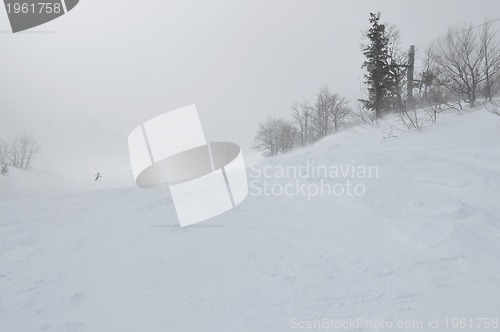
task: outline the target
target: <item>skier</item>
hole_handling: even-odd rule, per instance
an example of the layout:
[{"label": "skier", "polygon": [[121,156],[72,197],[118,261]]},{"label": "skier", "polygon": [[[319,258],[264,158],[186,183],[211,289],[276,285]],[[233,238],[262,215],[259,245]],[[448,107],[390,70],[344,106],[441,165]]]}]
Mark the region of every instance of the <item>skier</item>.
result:
[{"label": "skier", "polygon": [[100,173],[98,172],[95,176],[95,181],[98,181],[101,177]]}]

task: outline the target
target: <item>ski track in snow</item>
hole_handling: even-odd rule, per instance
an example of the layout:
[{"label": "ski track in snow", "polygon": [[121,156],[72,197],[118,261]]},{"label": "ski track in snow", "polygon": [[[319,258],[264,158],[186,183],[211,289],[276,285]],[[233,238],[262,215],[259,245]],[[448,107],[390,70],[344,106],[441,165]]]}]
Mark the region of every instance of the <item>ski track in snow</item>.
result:
[{"label": "ski track in snow", "polygon": [[391,320],[424,320],[436,317],[500,317],[500,118],[485,111],[478,111],[461,116],[450,116],[419,132],[410,132],[388,140],[381,139],[381,128],[362,127],[328,137],[312,146],[264,161],[259,165],[299,165],[307,159],[328,164],[354,162],[379,166],[379,178],[366,181],[366,195],[361,197],[274,197],[250,196],[239,207],[211,220],[180,229],[168,190],[145,190],[133,187],[101,188],[105,183],[92,183],[94,189],[68,192],[58,191],[23,194],[22,187],[14,194],[7,189],[20,174],[13,170],[8,178],[0,178],[0,331],[289,331],[291,317],[299,320],[365,318]]}]

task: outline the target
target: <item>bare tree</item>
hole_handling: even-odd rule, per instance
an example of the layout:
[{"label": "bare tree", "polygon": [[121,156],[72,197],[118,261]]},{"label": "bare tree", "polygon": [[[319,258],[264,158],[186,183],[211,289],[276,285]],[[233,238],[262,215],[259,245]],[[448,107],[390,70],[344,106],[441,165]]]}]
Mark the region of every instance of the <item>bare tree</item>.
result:
[{"label": "bare tree", "polygon": [[10,151],[10,146],[9,142],[3,139],[0,139],[0,165],[5,165],[9,164],[10,160],[9,161]]},{"label": "bare tree", "polygon": [[278,128],[279,129],[278,134],[279,139],[278,140],[278,153],[281,154],[289,152],[293,149],[295,144],[297,135],[297,131],[294,125],[290,122],[282,119],[279,123]]},{"label": "bare tree", "polygon": [[427,103],[426,100],[432,88],[439,86],[438,77],[439,67],[436,61],[436,57],[434,53],[434,49],[430,46],[425,52],[423,58],[421,62],[421,66],[420,70],[415,72],[415,76],[414,80],[416,91],[416,96],[415,105],[425,107]]},{"label": "bare tree", "polygon": [[288,152],[293,149],[297,134],[296,129],[292,123],[283,119],[270,117],[263,123],[259,124],[259,128],[254,141],[254,149],[264,152],[266,156],[274,156]]},{"label": "bare tree", "polygon": [[1,164],[9,165],[14,167],[28,169],[31,165],[34,155],[38,153],[40,149],[40,145],[36,139],[28,132],[24,131],[22,135],[18,135],[7,140],[0,140],[0,158]]},{"label": "bare tree", "polygon": [[31,166],[32,159],[35,154],[39,153],[40,149],[40,145],[35,138],[32,137],[31,134],[26,134],[25,132],[26,140],[25,138],[26,144],[26,153],[23,155],[25,156],[24,163],[24,168],[27,169]]},{"label": "bare tree", "polygon": [[368,109],[363,106],[362,101],[358,100],[355,104],[355,109],[352,113],[354,118],[361,122],[362,124],[366,124],[371,126],[375,126],[378,125],[378,124],[375,112],[372,111]]},{"label": "bare tree", "polygon": [[416,77],[415,81],[417,85],[416,94],[417,105],[424,109],[424,110],[430,117],[432,122],[437,122],[437,116],[443,109],[443,105],[448,104],[448,94],[446,89],[437,83],[436,78],[438,70],[432,54],[432,51],[429,47],[422,62],[422,67],[420,71],[416,73]]},{"label": "bare tree", "polygon": [[329,134],[329,127],[331,108],[331,93],[328,87],[324,86],[317,95],[316,103],[314,108],[313,117],[313,123],[314,129],[315,139],[319,139]]},{"label": "bare tree", "polygon": [[31,135],[26,132],[22,132],[24,133],[19,137],[19,155],[20,155],[18,168],[27,168],[28,153],[29,153],[31,142],[32,140]]},{"label": "bare tree", "polygon": [[342,126],[347,115],[351,114],[351,109],[347,105],[347,100],[343,97],[333,94],[331,102],[332,103],[331,108],[330,114],[334,132],[337,132],[341,126]]},{"label": "bare tree", "polygon": [[347,102],[345,98],[341,97],[337,94],[331,93],[328,87],[325,86],[318,92],[315,106],[312,115],[312,124],[314,128],[315,139],[319,139],[334,132],[337,132],[341,125],[342,125],[345,118],[351,111],[347,106]]},{"label": "bare tree", "polygon": [[487,110],[492,113],[500,116],[500,102],[494,100],[491,102],[486,102],[484,106],[485,106],[486,110]]},{"label": "bare tree", "polygon": [[497,30],[493,30],[492,24],[492,20],[485,19],[485,22],[479,36],[480,42],[483,54],[483,66],[485,83],[484,86],[484,93],[485,99],[491,102],[494,94],[498,92],[493,89],[499,73],[500,73],[500,48],[496,42],[495,38],[497,34]]},{"label": "bare tree", "polygon": [[422,122],[419,117],[418,115],[418,111],[414,108],[404,108],[399,114],[402,123],[409,129],[415,129],[419,131],[422,129]]},{"label": "bare tree", "polygon": [[432,122],[437,122],[437,115],[443,111],[443,105],[446,105],[446,96],[444,92],[440,87],[436,86],[431,86],[428,91],[425,99],[425,103],[424,111],[429,115]]},{"label": "bare tree", "polygon": [[470,25],[461,28],[449,29],[445,37],[441,42],[437,43],[434,52],[434,59],[439,67],[439,74],[437,78],[440,84],[445,87],[458,98],[458,103],[461,109],[461,101],[467,101],[473,108],[477,98],[478,86],[485,78],[484,70],[480,69],[483,62],[484,51],[480,44],[472,26]]},{"label": "bare tree", "polygon": [[9,141],[10,151],[9,157],[10,161],[9,164],[14,167],[20,167],[20,159],[19,142],[19,138],[20,137],[17,136],[13,137],[9,137]]},{"label": "bare tree", "polygon": [[310,137],[310,133],[311,129],[310,122],[311,116],[314,109],[310,103],[304,98],[303,103],[294,102],[292,105],[292,111],[293,111],[292,115],[297,125],[298,129],[297,136],[301,145],[305,145],[309,143],[311,138]]}]

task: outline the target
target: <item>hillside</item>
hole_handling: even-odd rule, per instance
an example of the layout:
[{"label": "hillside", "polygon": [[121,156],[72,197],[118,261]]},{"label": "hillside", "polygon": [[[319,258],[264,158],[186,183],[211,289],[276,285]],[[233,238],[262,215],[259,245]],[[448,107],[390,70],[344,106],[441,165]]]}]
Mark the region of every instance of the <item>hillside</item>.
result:
[{"label": "hillside", "polygon": [[[289,183],[313,189],[322,183],[342,180],[307,174],[309,165],[375,166],[378,176],[351,179],[365,188],[364,195],[270,195],[255,195],[255,188],[241,205],[221,216],[187,228],[180,228],[167,190],[146,190],[130,186],[130,175],[119,180],[66,187],[51,182],[44,187],[45,176],[12,170],[8,177],[0,177],[0,331],[273,331],[287,331],[309,321],[325,318],[337,321],[365,318],[367,322],[347,331],[381,331],[380,326],[366,326],[375,321],[422,321],[425,327],[429,318],[441,318],[439,330],[445,330],[444,318],[499,317],[500,277],[500,117],[483,110],[459,115],[449,114],[420,132],[403,131],[395,118],[387,118],[377,127],[358,127],[326,138],[316,144],[279,157],[268,159],[249,168],[249,180],[259,189],[264,182],[278,189]],[[300,173],[292,178],[275,176],[286,167]],[[32,182],[45,189],[33,190]],[[265,179],[265,173],[273,172],[273,177]],[[481,330],[476,327],[462,330]]]}]

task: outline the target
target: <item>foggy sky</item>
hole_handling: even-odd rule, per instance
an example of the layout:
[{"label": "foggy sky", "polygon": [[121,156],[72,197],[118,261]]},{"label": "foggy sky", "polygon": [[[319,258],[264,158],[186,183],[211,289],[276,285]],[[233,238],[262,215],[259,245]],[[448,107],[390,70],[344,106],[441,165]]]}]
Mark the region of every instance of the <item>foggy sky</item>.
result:
[{"label": "foggy sky", "polygon": [[421,52],[430,41],[445,33],[448,27],[462,23],[480,24],[486,16],[500,15],[500,1],[413,1],[253,0],[249,1],[221,0],[177,1],[81,0],[78,6],[63,17],[23,33],[12,34],[4,7],[0,7],[0,138],[27,129],[43,142],[43,148],[33,167],[85,177],[98,171],[104,174],[117,174],[129,168],[127,138],[131,130],[141,123],[163,112],[196,103],[208,140],[236,142],[250,160],[256,155],[251,146],[257,125],[269,115],[289,116],[291,103],[304,97],[312,101],[320,87],[327,84],[331,90],[353,100],[360,97],[362,77],[361,31],[367,28],[369,12],[382,11],[382,20],[397,25],[402,32],[402,49],[414,43]]}]

